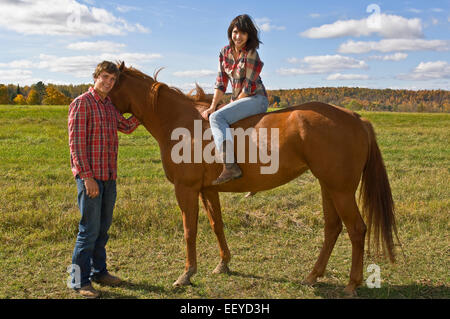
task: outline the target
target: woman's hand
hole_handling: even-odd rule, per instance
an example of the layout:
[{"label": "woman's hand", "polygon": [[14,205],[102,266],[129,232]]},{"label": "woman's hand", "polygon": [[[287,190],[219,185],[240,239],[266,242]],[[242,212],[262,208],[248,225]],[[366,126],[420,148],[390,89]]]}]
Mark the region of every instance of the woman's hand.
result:
[{"label": "woman's hand", "polygon": [[214,112],[215,110],[215,109],[211,107],[207,109],[201,113],[201,116],[206,120],[208,120],[210,114]]}]

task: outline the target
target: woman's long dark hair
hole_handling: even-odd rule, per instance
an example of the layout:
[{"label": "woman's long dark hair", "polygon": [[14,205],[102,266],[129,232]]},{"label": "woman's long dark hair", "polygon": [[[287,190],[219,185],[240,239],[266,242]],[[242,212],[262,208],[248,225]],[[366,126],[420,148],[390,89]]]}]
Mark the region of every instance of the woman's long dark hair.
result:
[{"label": "woman's long dark hair", "polygon": [[259,39],[258,34],[258,30],[253,22],[251,17],[247,14],[243,14],[238,16],[232,20],[228,29],[228,36],[230,47],[234,50],[234,43],[232,40],[232,32],[235,26],[240,31],[248,34],[248,39],[246,44],[246,48],[248,51],[260,48],[259,47],[259,44],[262,43]]}]

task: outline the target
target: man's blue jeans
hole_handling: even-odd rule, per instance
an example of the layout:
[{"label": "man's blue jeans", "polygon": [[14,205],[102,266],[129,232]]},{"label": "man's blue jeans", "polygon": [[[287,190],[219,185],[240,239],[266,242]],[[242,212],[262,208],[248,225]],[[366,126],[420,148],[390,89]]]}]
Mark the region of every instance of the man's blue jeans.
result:
[{"label": "man's blue jeans", "polygon": [[[229,129],[230,125],[244,118],[257,114],[266,112],[268,108],[269,104],[267,97],[263,95],[253,95],[255,96],[246,97],[230,103],[224,107],[212,113],[209,118],[210,125],[216,148],[216,150],[222,152],[223,141],[226,141],[232,146],[233,139]],[[232,163],[234,160],[233,156],[229,157],[227,153],[227,163]]]},{"label": "man's blue jeans", "polygon": [[96,180],[99,187],[99,195],[94,198],[87,197],[84,181],[78,177],[76,179],[78,194],[78,203],[81,214],[81,219],[79,223],[79,230],[72,258],[72,288],[80,288],[90,283],[92,277],[99,276],[107,273],[106,262],[106,251],[105,247],[109,237],[108,232],[111,225],[116,198],[116,180],[102,181]]}]

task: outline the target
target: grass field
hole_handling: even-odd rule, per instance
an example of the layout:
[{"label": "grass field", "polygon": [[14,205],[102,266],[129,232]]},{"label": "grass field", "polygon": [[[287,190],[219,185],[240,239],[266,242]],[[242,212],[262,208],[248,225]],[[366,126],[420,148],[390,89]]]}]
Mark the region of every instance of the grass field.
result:
[{"label": "grass field", "polygon": [[[225,230],[232,256],[230,275],[215,275],[211,273],[219,260],[217,242],[202,207],[200,213],[197,246],[199,267],[192,286],[173,290],[172,283],[183,272],[185,251],[181,215],[174,196],[173,187],[165,178],[156,142],[142,126],[133,135],[120,135],[118,198],[107,250],[109,270],[127,281],[123,286],[112,288],[100,287],[103,298],[339,298],[348,280],[351,256],[350,242],[345,231],[341,234],[331,257],[325,276],[313,288],[300,284],[313,267],[323,240],[323,225],[319,184],[311,174],[307,173],[287,184],[247,199],[241,194],[221,194]],[[67,272],[77,232],[79,213],[76,203],[76,186],[70,170],[67,130],[67,106],[0,106],[0,298],[79,298],[66,285]],[[378,257],[366,256],[365,267],[375,262],[381,269],[381,288],[370,289],[365,284],[357,290],[360,298],[450,298],[449,260],[450,256],[449,218],[450,214],[450,114],[362,113],[374,124],[387,168],[396,205],[397,221],[404,254],[398,249],[398,262],[394,265]],[[364,280],[370,275],[365,269]]]}]

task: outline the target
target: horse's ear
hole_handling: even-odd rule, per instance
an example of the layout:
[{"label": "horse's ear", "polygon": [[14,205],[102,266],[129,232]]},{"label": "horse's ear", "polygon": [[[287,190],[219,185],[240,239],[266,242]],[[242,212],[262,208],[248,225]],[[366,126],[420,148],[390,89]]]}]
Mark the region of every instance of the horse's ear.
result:
[{"label": "horse's ear", "polygon": [[119,70],[122,72],[125,66],[124,61],[122,61],[119,67]]}]

